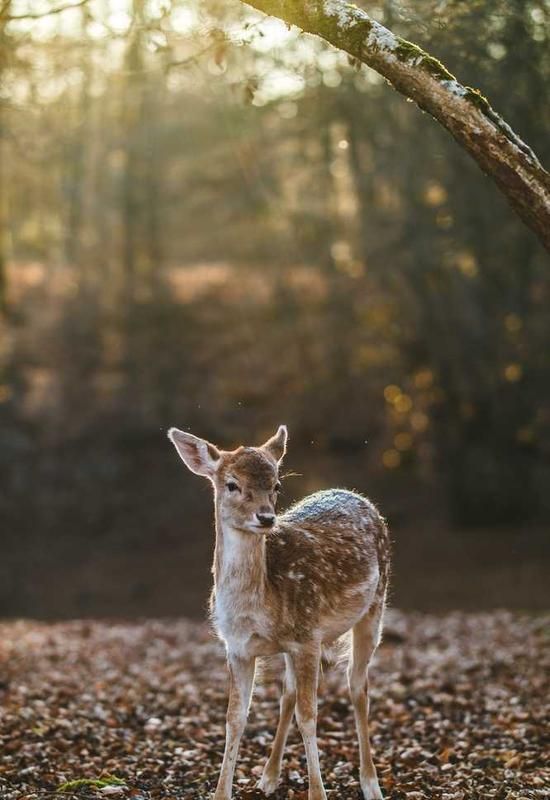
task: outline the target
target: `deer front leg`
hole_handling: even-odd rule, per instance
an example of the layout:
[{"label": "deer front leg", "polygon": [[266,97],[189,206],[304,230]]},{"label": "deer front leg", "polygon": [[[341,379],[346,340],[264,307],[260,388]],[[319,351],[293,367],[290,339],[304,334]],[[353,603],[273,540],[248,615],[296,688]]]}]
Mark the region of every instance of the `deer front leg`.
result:
[{"label": "deer front leg", "polygon": [[304,743],[307,761],[309,785],[308,800],[326,800],[326,795],[321,776],[316,735],[317,713],[317,699],[320,653],[320,645],[309,645],[292,654],[292,661],[296,683],[296,718]]},{"label": "deer front leg", "polygon": [[285,654],[286,669],[283,688],[280,703],[280,717],[270,756],[265,767],[262,777],[257,787],[268,796],[276,790],[279,780],[284,749],[295,708],[296,698],[296,688],[293,667],[289,657]]},{"label": "deer front leg", "polygon": [[213,800],[230,800],[232,784],[240,741],[245,727],[254,679],[255,658],[245,659],[228,654],[229,679],[229,696],[226,723],[226,740],[222,768]]}]

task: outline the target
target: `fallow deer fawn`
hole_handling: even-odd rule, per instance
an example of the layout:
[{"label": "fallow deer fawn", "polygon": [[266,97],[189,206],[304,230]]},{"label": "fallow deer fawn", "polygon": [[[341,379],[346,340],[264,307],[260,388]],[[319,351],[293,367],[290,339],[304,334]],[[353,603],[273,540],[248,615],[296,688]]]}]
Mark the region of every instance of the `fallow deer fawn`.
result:
[{"label": "fallow deer fawn", "polygon": [[214,800],[229,800],[240,740],[244,729],[253,686],[256,657],[284,653],[286,668],[280,707],[280,718],[272,750],[258,787],[268,794],[275,792],[279,779],[284,748],[294,711],[305,746],[309,779],[308,800],[324,800],[326,796],[321,777],[316,737],[317,693],[321,647],[352,629],[352,649],[348,669],[348,679],[359,738],[361,787],[366,800],[383,798],[371,756],[368,726],[368,663],[380,640],[389,566],[389,542],[386,524],[376,509],[365,497],[339,488],[310,495],[278,517],[274,512],[280,485],[277,471],[286,451],[287,429],[281,425],[276,434],[260,447],[241,447],[232,451],[222,451],[209,442],[172,427],[168,435],[189,470],[210,479],[214,486],[216,539],[213,568],[214,586],[211,598],[211,611],[216,629],[226,648],[230,680],[224,757]]}]

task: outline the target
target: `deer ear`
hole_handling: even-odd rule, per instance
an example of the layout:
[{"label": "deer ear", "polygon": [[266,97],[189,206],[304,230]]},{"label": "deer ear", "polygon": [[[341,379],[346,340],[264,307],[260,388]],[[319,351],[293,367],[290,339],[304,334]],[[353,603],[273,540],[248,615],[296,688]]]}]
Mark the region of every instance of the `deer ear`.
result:
[{"label": "deer ear", "polygon": [[207,477],[212,479],[219,465],[221,456],[220,452],[214,445],[207,441],[175,428],[171,428],[168,432],[168,437],[174,445],[179,455],[186,465],[193,473]]},{"label": "deer ear", "polygon": [[262,445],[262,449],[266,450],[279,464],[281,462],[286,452],[286,447],[288,436],[288,432],[285,425],[280,425],[275,435],[269,439]]}]

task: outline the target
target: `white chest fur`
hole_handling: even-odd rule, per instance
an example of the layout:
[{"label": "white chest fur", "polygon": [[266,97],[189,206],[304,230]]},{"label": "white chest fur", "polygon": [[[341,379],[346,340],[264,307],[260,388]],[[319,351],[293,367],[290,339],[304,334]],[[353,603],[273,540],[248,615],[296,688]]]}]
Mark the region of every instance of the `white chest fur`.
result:
[{"label": "white chest fur", "polygon": [[276,650],[273,640],[272,623],[260,593],[243,595],[232,581],[216,588],[214,603],[214,622],[217,633],[224,642],[229,652],[244,656],[267,654]]}]

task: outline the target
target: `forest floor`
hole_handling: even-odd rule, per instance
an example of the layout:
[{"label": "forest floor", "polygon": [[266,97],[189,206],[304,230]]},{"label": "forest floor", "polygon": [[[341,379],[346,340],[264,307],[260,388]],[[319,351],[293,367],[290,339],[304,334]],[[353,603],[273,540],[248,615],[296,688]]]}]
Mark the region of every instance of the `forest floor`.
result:
[{"label": "forest floor", "polygon": [[[205,625],[179,620],[130,623],[78,622],[50,624],[25,621],[0,623],[0,799],[5,800],[61,800],[108,797],[123,800],[206,800],[214,787],[223,749],[226,682],[223,652]],[[371,670],[371,725],[375,759],[385,796],[393,800],[536,799],[550,796],[550,769],[545,764],[544,721],[548,719],[549,684],[548,616],[529,616],[500,612],[477,614],[453,613],[439,616],[389,611],[385,638]],[[329,798],[359,799],[357,742],[342,669],[325,672],[320,692],[319,733],[322,767]],[[277,720],[278,686],[266,673],[258,685],[241,748],[235,782],[235,797],[241,800],[264,797],[255,789]],[[275,797],[305,800],[307,783],[303,746],[294,728],[287,749],[281,786]]]}]

